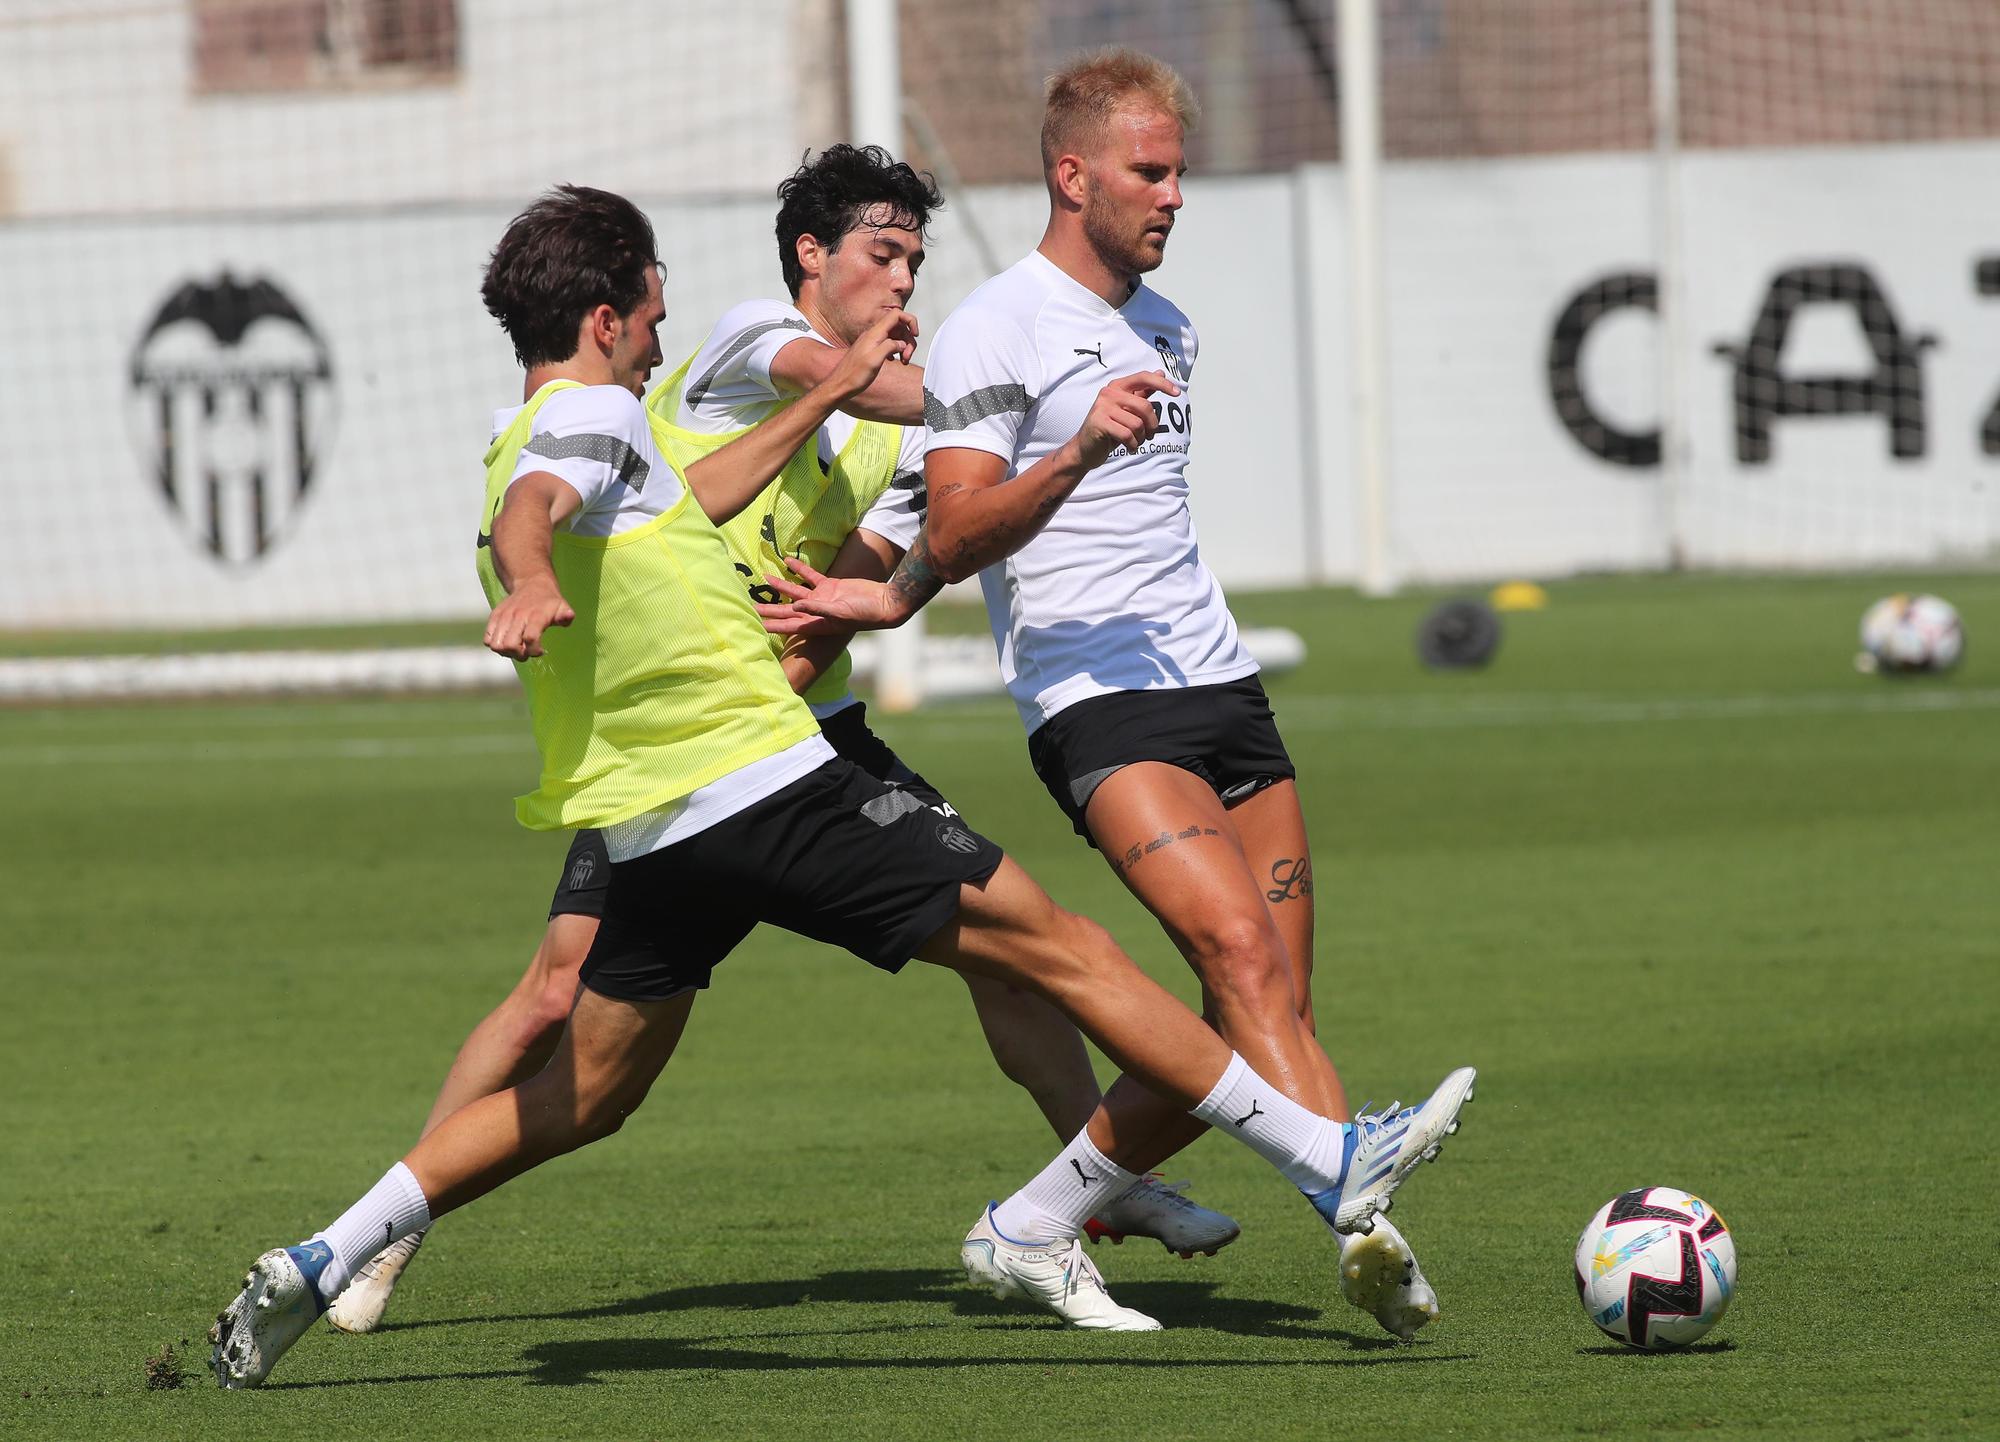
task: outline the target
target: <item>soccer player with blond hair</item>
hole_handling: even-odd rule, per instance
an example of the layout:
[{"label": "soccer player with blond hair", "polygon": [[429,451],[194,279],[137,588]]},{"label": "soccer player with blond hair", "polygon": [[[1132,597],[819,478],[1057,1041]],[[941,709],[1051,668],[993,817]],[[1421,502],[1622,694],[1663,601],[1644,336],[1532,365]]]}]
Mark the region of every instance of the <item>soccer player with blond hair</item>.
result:
[{"label": "soccer player with blond hair", "polygon": [[[1198,336],[1189,317],[1142,279],[1160,266],[1183,203],[1184,143],[1199,114],[1187,81],[1161,60],[1126,48],[1084,54],[1050,78],[1040,144],[1050,216],[1037,250],[972,293],[939,328],[926,366],[930,563],[948,580],[980,576],[1004,679],[1024,723],[1033,767],[1074,828],[1165,929],[1201,981],[1205,1016],[1248,1064],[1314,1113],[1347,1118],[1345,1089],[1320,1042],[1311,986],[1314,957],[1313,868],[1294,769],[1222,591],[1201,558],[1189,508]],[[1406,1240],[1387,1222],[1344,1238],[1341,1272],[1345,1295],[1405,1339],[1438,1313]],[[1084,1223],[1086,1200],[1067,1155],[973,1230],[968,1250],[1055,1246]],[[804,575],[766,624],[812,635],[820,623],[893,625],[909,612],[898,590]],[[1147,1170],[1200,1133],[1199,1123],[1124,1085],[1107,1096],[1109,1131],[1134,1145],[1121,1159]]]}]

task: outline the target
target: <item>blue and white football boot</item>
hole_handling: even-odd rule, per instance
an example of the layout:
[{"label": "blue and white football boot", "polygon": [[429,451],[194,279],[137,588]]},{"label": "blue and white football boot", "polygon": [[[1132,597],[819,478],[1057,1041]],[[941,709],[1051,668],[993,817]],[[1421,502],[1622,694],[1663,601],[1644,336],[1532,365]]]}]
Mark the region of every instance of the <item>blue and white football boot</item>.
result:
[{"label": "blue and white football boot", "polygon": [[1422,1106],[1398,1110],[1394,1104],[1378,1113],[1357,1112],[1346,1134],[1341,1167],[1334,1186],[1306,1196],[1337,1233],[1366,1233],[1372,1229],[1376,1213],[1389,1211],[1394,1192],[1419,1163],[1436,1158],[1446,1137],[1457,1131],[1459,1110],[1473,1098],[1476,1070],[1462,1067],[1449,1074]]},{"label": "blue and white football boot", "polygon": [[247,1275],[240,1293],[218,1317],[210,1332],[213,1369],[222,1388],[236,1391],[261,1385],[279,1358],[304,1334],[327,1308],[317,1282],[334,1254],[325,1241],[315,1240],[292,1247],[271,1250],[258,1257]]}]

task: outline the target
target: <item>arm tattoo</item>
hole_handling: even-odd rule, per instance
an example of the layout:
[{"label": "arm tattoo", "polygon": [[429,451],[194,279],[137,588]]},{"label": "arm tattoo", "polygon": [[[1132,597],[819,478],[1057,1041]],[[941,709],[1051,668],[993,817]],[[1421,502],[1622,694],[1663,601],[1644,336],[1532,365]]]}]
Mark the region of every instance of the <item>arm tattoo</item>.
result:
[{"label": "arm tattoo", "polygon": [[1271,880],[1277,884],[1266,892],[1267,900],[1274,904],[1300,897],[1310,897],[1313,891],[1310,859],[1304,855],[1296,859],[1280,858],[1274,862],[1270,870]]},{"label": "arm tattoo", "polygon": [[1156,837],[1146,842],[1133,844],[1121,855],[1106,854],[1106,858],[1116,875],[1124,876],[1144,857],[1179,842],[1204,836],[1217,836],[1221,833],[1215,828],[1192,824],[1178,832],[1163,831]]},{"label": "arm tattoo", "polygon": [[945,583],[936,570],[931,555],[927,529],[921,532],[899,562],[887,583],[889,590],[899,603],[907,608],[905,615],[913,614],[940,592]]}]

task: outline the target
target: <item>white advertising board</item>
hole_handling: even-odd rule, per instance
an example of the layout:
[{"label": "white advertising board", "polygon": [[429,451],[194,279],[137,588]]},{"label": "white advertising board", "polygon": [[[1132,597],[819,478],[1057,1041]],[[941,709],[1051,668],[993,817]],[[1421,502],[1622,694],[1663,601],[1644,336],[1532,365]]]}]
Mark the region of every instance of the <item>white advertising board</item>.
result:
[{"label": "white advertising board", "polygon": [[[2000,146],[1694,154],[1683,161],[1680,222],[1686,250],[1686,464],[1659,463],[1661,328],[1650,303],[1658,228],[1651,161],[1642,155],[1391,166],[1387,174],[1391,569],[1409,582],[1665,566],[1852,567],[1988,558],[2000,544],[2000,197],[1988,184]],[[479,271],[511,208],[460,207],[122,221],[79,218],[0,224],[0,374],[10,417],[0,470],[0,614],[8,627],[249,625],[476,614],[470,561],[489,412],[518,398],[518,371],[477,294]],[[1190,474],[1206,558],[1233,588],[1348,581],[1356,575],[1340,172],[1313,166],[1295,174],[1194,181],[1158,284],[1201,330],[1202,431]],[[665,349],[677,360],[731,300],[778,291],[769,200],[649,199],[670,274]],[[972,220],[1004,264],[1039,236],[1043,201],[1034,186],[968,192],[940,217],[917,309],[929,329],[983,276]]]}]

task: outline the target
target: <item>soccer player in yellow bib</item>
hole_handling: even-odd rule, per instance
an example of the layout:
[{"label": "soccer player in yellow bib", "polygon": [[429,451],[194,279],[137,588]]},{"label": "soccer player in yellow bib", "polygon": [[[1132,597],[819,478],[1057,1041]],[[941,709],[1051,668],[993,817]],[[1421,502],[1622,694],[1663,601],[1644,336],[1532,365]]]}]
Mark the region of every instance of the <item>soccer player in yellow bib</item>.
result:
[{"label": "soccer player in yellow bib", "polygon": [[[488,459],[488,647],[518,660],[541,760],[540,784],[516,808],[530,826],[604,828],[612,878],[575,1005],[554,1057],[533,1078],[453,1112],[346,1211],[301,1243],[261,1253],[212,1330],[214,1371],[224,1388],[256,1387],[372,1254],[539,1164],[615,1132],[668,1062],[711,971],[760,920],[842,947],[890,972],[912,957],[1023,987],[1056,1004],[1137,1084],[1253,1148],[1344,1230],[1366,1230],[1408,1172],[1440,1147],[1472,1089],[1470,1069],[1454,1072],[1424,1106],[1366,1125],[1337,1123],[1291,1101],[1119,950],[1101,927],[1061,909],[990,841],[833,754],[784,678],[714,526],[749,504],[827,415],[867,387],[890,353],[908,355],[909,317],[890,311],[848,349],[832,375],[793,405],[684,474],[655,443],[640,392],[657,359],[662,281],[650,224],[630,202],[604,192],[565,186],[514,219],[489,264],[484,293],[524,365],[523,406],[498,415]],[[1111,1301],[1079,1243],[1035,1248],[995,1235],[967,1269],[999,1288],[1028,1292],[1081,1327],[1147,1331],[1158,1324]],[[1067,1149],[1085,1188],[1130,1186],[1101,1112]]]},{"label": "soccer player in yellow bib", "polygon": [[[756,298],[729,308],[689,360],[646,396],[656,441],[690,463],[768,420],[833,372],[844,352],[886,311],[907,308],[925,260],[925,227],[943,201],[929,180],[878,148],[834,145],[807,160],[778,187],[777,250],[790,301]],[[920,366],[894,364],[824,421],[753,503],[720,527],[735,569],[754,599],[776,600],[763,578],[796,558],[835,574],[885,579],[921,537],[924,432]],[[570,1012],[580,968],[597,931],[611,868],[602,831],[578,830],[559,873],[542,942],[517,985],[465,1040],[436,1098],[424,1131],[473,1100],[528,1078],[548,1060]],[[1100,1091],[1081,1037],[1067,1017],[1034,994],[979,975],[965,975],[983,1030],[1001,1071],[1025,1089],[1062,1142],[1077,1134],[1099,1103]],[[845,638],[784,646],[768,638],[834,751],[941,813],[953,814],[950,803],[874,734],[851,687]],[[1215,1252],[1239,1234],[1233,1219],[1189,1201],[1182,1188],[1145,1175],[1124,1196],[1105,1199],[1089,1223],[1091,1236],[1152,1237],[1180,1255]],[[359,1334],[375,1330],[424,1237],[421,1233],[385,1248],[359,1271],[326,1314],[334,1327]],[[602,462],[574,456],[551,464],[586,468]]]}]

